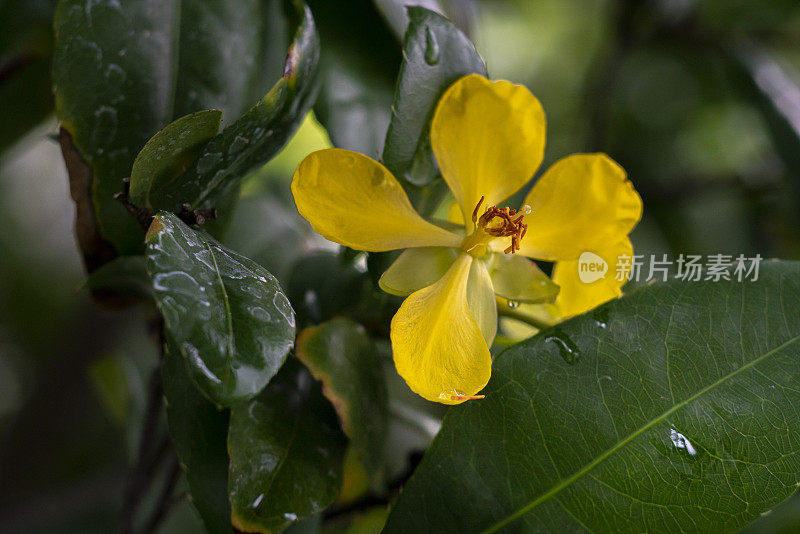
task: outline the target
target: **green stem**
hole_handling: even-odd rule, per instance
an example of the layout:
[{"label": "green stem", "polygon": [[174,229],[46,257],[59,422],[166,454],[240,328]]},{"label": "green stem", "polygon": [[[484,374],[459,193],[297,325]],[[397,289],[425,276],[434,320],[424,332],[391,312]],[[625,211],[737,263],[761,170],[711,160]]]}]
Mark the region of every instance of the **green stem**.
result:
[{"label": "green stem", "polygon": [[528,324],[539,330],[544,330],[554,325],[554,324],[519,311],[517,309],[508,307],[507,305],[498,304],[498,311],[499,315],[515,319]]}]

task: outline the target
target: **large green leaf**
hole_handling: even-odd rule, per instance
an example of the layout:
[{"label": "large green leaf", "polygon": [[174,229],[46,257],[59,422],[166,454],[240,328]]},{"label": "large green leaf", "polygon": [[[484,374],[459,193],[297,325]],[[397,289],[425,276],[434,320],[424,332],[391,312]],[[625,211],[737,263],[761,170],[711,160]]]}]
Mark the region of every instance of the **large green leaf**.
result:
[{"label": "large green leaf", "polygon": [[228,468],[227,438],[229,415],[228,411],[219,411],[199,392],[191,379],[185,362],[174,342],[169,341],[162,367],[162,377],[169,432],[186,476],[192,503],[196,507],[209,531],[213,534],[232,533],[230,507],[227,496]]},{"label": "large green leaf", "polygon": [[[297,27],[282,77],[275,66],[277,55],[285,55],[285,25],[278,0],[266,2],[223,0],[129,0],[60,0],[57,10],[54,79],[57,114],[72,143],[64,152],[71,150],[81,156],[81,187],[89,176],[92,210],[82,210],[98,224],[81,226],[91,228],[123,255],[141,253],[143,233],[134,219],[113,196],[123,190],[123,179],[130,175],[134,158],[146,141],[176,116],[214,107],[225,111],[224,121],[231,126],[208,144],[198,160],[168,192],[168,200],[153,206],[179,211],[184,202],[196,207],[230,208],[242,176],[270,158],[284,144],[311,105],[318,47],[315,29],[309,13],[299,0],[291,11]],[[267,96],[257,102],[272,80],[279,79]],[[177,187],[180,180],[188,182],[185,189]],[[255,104],[243,117],[238,114]]]},{"label": "large green leaf", "polygon": [[336,318],[326,323],[305,329],[297,337],[296,356],[323,385],[323,393],[332,403],[341,421],[344,432],[351,440],[365,468],[376,480],[380,480],[383,471],[388,430],[388,393],[377,351],[363,327],[345,318]]},{"label": "large green leaf", "polygon": [[[183,116],[200,110],[214,108],[221,109],[227,123],[232,122],[261,98],[281,75],[280,64],[274,61],[275,54],[282,59],[285,55],[287,22],[280,11],[284,0],[183,0],[181,5],[180,42],[174,116]],[[268,75],[268,83],[262,83],[263,74]]]},{"label": "large green leaf", "polygon": [[132,0],[124,2],[77,0],[61,0],[56,9],[53,77],[57,114],[63,128],[70,133],[75,147],[86,162],[92,174],[92,200],[100,234],[113,244],[119,254],[141,253],[143,233],[136,221],[112,196],[123,190],[123,178],[129,176],[134,157],[149,138],[170,120],[172,113],[172,94],[174,90],[173,59],[177,51],[174,41],[179,14],[177,0]]},{"label": "large green leaf", "polygon": [[147,235],[147,269],[153,283],[155,299],[163,315],[168,332],[173,336],[182,355],[186,358],[192,377],[203,392],[218,405],[225,406],[251,398],[260,392],[282,365],[294,341],[295,327],[294,312],[275,278],[258,264],[224,247],[205,233],[191,229],[172,214],[162,212],[155,217]]},{"label": "large green leaf", "polygon": [[416,185],[425,185],[434,179],[438,173],[430,145],[430,122],[441,94],[455,81],[470,73],[487,74],[483,61],[468,38],[446,18],[430,10],[420,7],[408,7],[410,22],[406,36],[403,60],[397,82],[392,109],[392,115],[383,152],[383,160],[390,171]]},{"label": "large green leaf", "polygon": [[205,110],[193,113],[177,119],[161,130],[147,142],[134,161],[131,171],[129,196],[131,202],[140,207],[152,210],[154,205],[161,205],[162,192],[177,180],[195,160],[207,142],[219,132],[222,115],[220,110]]},{"label": "large green leaf", "polygon": [[260,395],[248,402],[237,405],[232,410],[228,441],[231,460],[229,486],[233,525],[242,532],[276,532],[305,517],[323,509],[333,502],[341,487],[342,465],[347,442],[338,425],[335,412],[322,394],[320,387],[306,370],[294,360],[289,360],[278,375]]},{"label": "large green leaf", "polygon": [[800,481],[800,376],[797,357],[800,350],[800,262],[769,262],[762,265],[758,281],[683,282],[678,280],[649,286],[541,333],[497,356],[485,399],[450,409],[439,434],[391,513],[385,532],[512,532],[563,531],[623,532],[724,532],[738,529],[792,494]]}]

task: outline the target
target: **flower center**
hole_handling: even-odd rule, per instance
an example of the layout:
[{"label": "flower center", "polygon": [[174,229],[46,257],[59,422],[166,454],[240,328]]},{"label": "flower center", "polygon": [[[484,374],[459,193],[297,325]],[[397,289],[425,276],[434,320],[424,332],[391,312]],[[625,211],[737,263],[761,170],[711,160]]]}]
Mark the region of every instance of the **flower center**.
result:
[{"label": "flower center", "polygon": [[466,237],[462,243],[462,249],[475,257],[481,257],[487,253],[487,246],[493,239],[501,237],[511,237],[511,245],[504,250],[505,254],[514,253],[519,250],[521,240],[527,231],[527,225],[523,223],[523,217],[531,212],[530,206],[526,205],[520,210],[511,209],[507,207],[501,208],[494,206],[487,208],[482,215],[478,215],[485,197],[482,196],[475,208],[472,215],[472,222],[476,225],[473,233]]}]

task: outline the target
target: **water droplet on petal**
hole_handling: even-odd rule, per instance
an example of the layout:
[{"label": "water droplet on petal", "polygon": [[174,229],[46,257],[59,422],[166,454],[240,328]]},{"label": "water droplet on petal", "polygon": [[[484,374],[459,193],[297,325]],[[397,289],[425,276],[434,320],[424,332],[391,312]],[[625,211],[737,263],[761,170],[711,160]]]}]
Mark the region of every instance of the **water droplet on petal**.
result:
[{"label": "water droplet on petal", "polygon": [[508,307],[513,309],[519,307],[520,303],[518,301],[508,300],[508,304],[507,302]]}]

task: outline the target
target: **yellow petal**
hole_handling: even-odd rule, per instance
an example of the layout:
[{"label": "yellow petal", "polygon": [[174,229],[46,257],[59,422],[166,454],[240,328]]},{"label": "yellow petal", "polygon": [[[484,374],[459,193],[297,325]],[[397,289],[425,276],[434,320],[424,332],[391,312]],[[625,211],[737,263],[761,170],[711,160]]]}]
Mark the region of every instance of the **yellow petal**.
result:
[{"label": "yellow petal", "polygon": [[[632,244],[626,236],[623,240],[608,248],[587,251],[585,255],[578,259],[556,262],[552,279],[562,288],[555,302],[562,316],[567,317],[583,313],[605,302],[617,297],[622,293],[621,288],[627,280],[630,261],[619,261],[620,256],[632,257],[633,253]],[[601,267],[603,261],[606,265],[605,272],[600,276],[601,270],[589,267],[592,262]]]},{"label": "yellow petal", "polygon": [[521,243],[520,253],[529,257],[551,261],[576,259],[585,251],[604,246],[613,246],[629,233],[640,219],[642,212],[642,201],[622,168],[605,154],[577,154],[561,159],[545,172],[532,189],[524,203],[531,206],[533,212],[524,218],[529,228]]},{"label": "yellow petal", "polygon": [[384,273],[379,280],[379,285],[384,292],[400,296],[407,296],[440,280],[450,267],[458,255],[458,250],[447,247],[420,247],[405,250],[391,265]]},{"label": "yellow petal", "polygon": [[309,221],[316,232],[330,240],[358,250],[381,251],[423,246],[459,246],[462,238],[426,221],[414,210],[400,184],[383,165],[362,154],[340,149],[326,149],[311,153],[301,163],[295,172],[291,187],[297,208],[301,215]]},{"label": "yellow petal", "polygon": [[485,260],[475,259],[471,265],[467,288],[467,296],[469,309],[482,332],[487,345],[491,347],[497,332],[498,322],[493,283]]},{"label": "yellow petal", "polygon": [[492,82],[481,76],[473,74],[461,78],[448,88],[437,105],[431,128],[431,144],[442,174],[461,207],[465,222],[469,221],[480,196],[485,196],[484,207],[496,205],[517,191],[530,180],[543,158],[545,139],[545,115],[540,103],[527,88],[504,81]]},{"label": "yellow petal", "polygon": [[470,313],[467,296],[467,285],[472,259],[470,255],[462,254],[453,264],[443,278],[436,283],[412,294],[404,301],[391,323],[391,340],[394,360],[398,372],[414,392],[429,400],[449,404],[457,404],[464,401],[458,396],[473,396],[488,383],[491,372],[491,357],[485,340],[475,319]]}]

